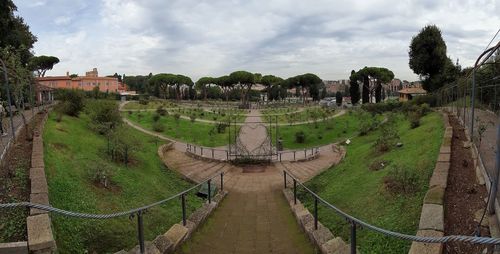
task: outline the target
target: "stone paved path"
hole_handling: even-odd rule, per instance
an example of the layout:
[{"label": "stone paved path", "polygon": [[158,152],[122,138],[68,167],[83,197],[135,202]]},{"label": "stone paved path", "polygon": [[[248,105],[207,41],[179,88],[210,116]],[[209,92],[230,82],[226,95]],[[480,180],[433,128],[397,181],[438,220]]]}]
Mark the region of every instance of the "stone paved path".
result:
[{"label": "stone paved path", "polygon": [[268,131],[266,127],[262,122],[261,116],[259,110],[252,110],[247,116],[245,120],[245,124],[240,128],[237,145],[242,154],[254,155],[258,155],[269,154],[271,147],[270,141],[268,138]]}]

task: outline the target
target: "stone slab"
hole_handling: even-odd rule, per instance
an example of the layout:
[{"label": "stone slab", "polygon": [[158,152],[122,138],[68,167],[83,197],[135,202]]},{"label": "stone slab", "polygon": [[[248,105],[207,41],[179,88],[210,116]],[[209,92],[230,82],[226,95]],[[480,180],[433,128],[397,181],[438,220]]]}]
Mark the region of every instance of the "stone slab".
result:
[{"label": "stone slab", "polygon": [[212,210],[211,206],[208,204],[203,204],[203,205],[190,215],[189,220],[193,222],[196,226],[200,225],[208,216]]},{"label": "stone slab", "polygon": [[28,216],[27,219],[27,224],[28,242],[29,250],[32,251],[47,249],[51,249],[55,248],[55,244],[50,223],[50,219],[48,214],[38,214],[40,215]]},{"label": "stone slab", "polygon": [[31,193],[39,194],[40,193],[48,193],[48,189],[47,182],[45,176],[42,177],[32,178],[31,179]]},{"label": "stone slab", "polygon": [[448,163],[450,162],[451,154],[449,153],[440,153],[438,157],[438,160],[436,161],[441,162],[448,162]]},{"label": "stone slab", "polygon": [[33,156],[32,154],[31,161],[31,167],[39,167],[43,168],[44,166],[44,160],[43,155],[38,155],[34,154]]},{"label": "stone slab", "polygon": [[[410,249],[409,254],[442,254],[443,250],[443,244],[439,243],[425,243],[413,242]],[[420,230],[417,232],[417,236],[434,237],[441,237],[443,236],[443,232],[441,232],[433,230]]]},{"label": "stone slab", "polygon": [[0,243],[0,254],[27,254],[29,253],[28,248],[28,243],[26,242],[11,242],[7,243]]},{"label": "stone slab", "polygon": [[433,186],[435,187],[431,187],[427,192],[424,198],[424,204],[435,204],[442,205],[444,204],[444,200],[445,188],[438,186]]},{"label": "stone slab", "polygon": [[45,171],[43,167],[32,167],[31,169],[30,167],[30,172],[29,176],[30,180],[32,178],[45,177]]},{"label": "stone slab", "polygon": [[450,164],[449,162],[437,162],[433,174],[430,180],[429,187],[440,186],[438,187],[446,188],[447,184],[448,175]]},{"label": "stone slab", "polygon": [[430,204],[424,204],[422,207],[421,215],[419,225],[419,229],[422,230],[434,230],[443,232],[444,230],[444,210],[442,205]]},{"label": "stone slab", "polygon": [[324,227],[321,223],[318,222],[318,229],[314,230],[314,226],[312,229],[312,234],[314,241],[315,242],[317,246],[321,246],[330,240],[331,240],[335,237],[333,235],[328,228]]},{"label": "stone slab", "polygon": [[[33,203],[45,205],[49,205],[49,201],[48,194],[46,193],[31,193],[30,196],[30,202]],[[35,215],[39,214],[48,213],[47,211],[34,208],[31,208],[30,211],[30,215]]]},{"label": "stone slab", "polygon": [[321,252],[324,254],[350,254],[350,246],[346,243],[339,237],[330,240],[325,243],[321,246]]},{"label": "stone slab", "polygon": [[173,251],[173,245],[165,235],[158,235],[153,241],[153,243],[159,251],[162,254],[171,253],[169,252]]},{"label": "stone slab", "polygon": [[[160,252],[153,243],[149,241],[145,241],[144,245],[145,249],[145,253],[150,254],[161,254]],[[136,246],[127,253],[131,254],[141,254],[139,245],[136,245]]]},{"label": "stone slab", "polygon": [[440,148],[440,153],[443,154],[450,154],[451,152],[451,146],[442,145]]},{"label": "stone slab", "polygon": [[174,250],[182,241],[187,235],[189,230],[188,228],[183,226],[179,224],[175,224],[164,234],[167,238],[173,245]]}]

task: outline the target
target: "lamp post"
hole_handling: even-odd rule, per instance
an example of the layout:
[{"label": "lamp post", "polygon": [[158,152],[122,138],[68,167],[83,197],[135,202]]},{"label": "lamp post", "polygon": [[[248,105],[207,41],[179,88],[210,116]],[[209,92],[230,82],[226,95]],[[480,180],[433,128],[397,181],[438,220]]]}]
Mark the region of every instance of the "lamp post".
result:
[{"label": "lamp post", "polygon": [[8,102],[9,118],[10,117],[11,128],[13,140],[15,140],[15,131],[14,127],[12,110],[11,105],[10,89],[8,81],[8,77],[6,65],[2,59],[0,59],[0,63],[2,64],[2,68],[4,73],[4,77],[6,85],[6,89]]}]

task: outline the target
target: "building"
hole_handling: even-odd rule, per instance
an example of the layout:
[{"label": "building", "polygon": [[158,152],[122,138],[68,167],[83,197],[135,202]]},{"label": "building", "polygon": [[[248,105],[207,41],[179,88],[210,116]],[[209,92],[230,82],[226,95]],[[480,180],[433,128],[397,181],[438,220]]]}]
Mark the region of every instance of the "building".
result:
[{"label": "building", "polygon": [[323,80],[327,93],[327,94],[332,95],[339,91],[343,93],[345,93],[349,86],[349,80]]},{"label": "building", "polygon": [[39,84],[35,84],[35,101],[37,105],[41,105],[45,104],[50,103],[54,100],[53,91],[55,89],[44,85]]},{"label": "building", "polygon": [[55,89],[80,89],[86,91],[92,91],[95,87],[99,87],[100,92],[119,93],[127,90],[125,85],[118,81],[118,79],[114,77],[99,77],[98,74],[97,68],[94,68],[93,70],[86,72],[85,76],[79,77],[71,77],[67,71],[66,76],[56,76],[40,77],[36,78],[37,83],[44,86]]},{"label": "building", "polygon": [[399,101],[403,102],[404,101],[408,101],[413,99],[414,97],[427,94],[427,91],[420,87],[410,87],[408,88],[404,88],[398,92],[399,94]]}]

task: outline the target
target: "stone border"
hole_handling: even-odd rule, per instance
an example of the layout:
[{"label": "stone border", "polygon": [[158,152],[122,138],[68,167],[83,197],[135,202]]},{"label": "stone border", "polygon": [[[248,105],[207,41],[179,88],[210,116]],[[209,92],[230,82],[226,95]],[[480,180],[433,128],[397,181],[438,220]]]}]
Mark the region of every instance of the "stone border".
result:
[{"label": "stone border", "polygon": [[[165,233],[157,236],[153,241],[145,241],[145,249],[146,253],[159,254],[163,254],[172,253],[187,240],[188,240],[196,229],[203,224],[208,217],[218,206],[227,194],[227,190],[223,192],[219,192],[212,200],[210,204],[208,202],[204,203],[201,207],[194,211],[186,221],[186,226],[182,225],[182,221],[174,225]],[[115,253],[115,254],[140,253],[140,249],[139,245],[137,245],[129,251],[122,250]]]},{"label": "stone border", "polygon": [[[31,208],[29,216],[27,218],[27,230],[28,240],[24,242],[0,243],[0,254],[11,253],[27,254],[32,252],[37,253],[52,253],[56,251],[56,245],[52,231],[50,218],[47,211]],[[45,112],[45,115],[40,124],[34,127],[31,160],[31,167],[29,172],[30,186],[30,202],[46,205],[49,205],[48,194],[48,188],[44,168],[44,161],[43,140],[42,135],[45,124],[48,118],[48,112]],[[22,128],[15,132],[18,134]]]},{"label": "stone border", "polygon": [[[417,234],[417,236],[432,237],[440,237],[444,236],[444,198],[447,185],[449,169],[450,169],[452,139],[453,135],[453,130],[450,124],[448,113],[442,112],[445,129],[439,155],[431,178],[429,184],[429,189],[424,197]],[[443,243],[427,243],[413,242],[410,249],[409,254],[427,253],[428,254],[441,254],[443,251]]]},{"label": "stone border", "polygon": [[[297,198],[297,203],[295,204],[292,190],[288,189],[283,189],[283,193],[287,201],[296,220],[308,237],[312,244],[314,244],[320,252],[324,254],[343,253],[350,253],[350,245],[343,241],[341,237],[335,237],[330,230],[318,221],[318,229],[314,229],[314,217],[302,203]],[[356,253],[360,253],[358,249]]]}]

